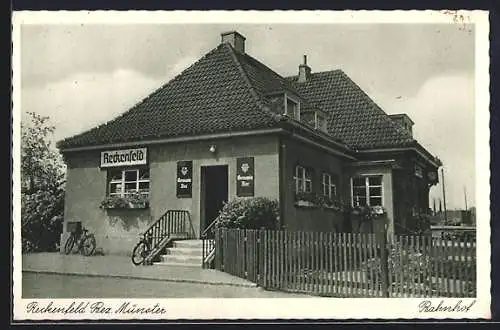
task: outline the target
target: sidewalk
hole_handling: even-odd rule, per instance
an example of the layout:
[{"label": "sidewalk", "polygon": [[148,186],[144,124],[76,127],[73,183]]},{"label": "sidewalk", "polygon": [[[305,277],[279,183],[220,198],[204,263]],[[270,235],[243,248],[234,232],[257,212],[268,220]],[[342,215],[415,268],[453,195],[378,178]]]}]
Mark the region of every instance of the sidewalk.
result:
[{"label": "sidewalk", "polygon": [[86,257],[78,254],[70,255],[65,255],[57,253],[33,253],[31,254],[23,254],[22,259],[22,269],[23,273],[35,273],[69,275],[116,278],[141,279],[176,282],[187,283],[193,283],[215,285],[228,285],[244,287],[256,287],[256,284],[240,278],[215,270],[192,267],[172,266],[160,266],[156,265],[148,266],[134,266],[129,257],[121,256],[94,256]]}]

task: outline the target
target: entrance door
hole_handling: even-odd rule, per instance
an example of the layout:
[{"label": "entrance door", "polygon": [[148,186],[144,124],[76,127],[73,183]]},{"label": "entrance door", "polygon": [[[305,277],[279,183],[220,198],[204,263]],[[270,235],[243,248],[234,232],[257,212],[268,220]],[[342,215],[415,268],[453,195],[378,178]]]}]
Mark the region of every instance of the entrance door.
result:
[{"label": "entrance door", "polygon": [[228,165],[222,166],[209,166],[201,167],[201,194],[200,199],[201,203],[200,234],[215,220],[223,206],[223,203],[228,201]]}]

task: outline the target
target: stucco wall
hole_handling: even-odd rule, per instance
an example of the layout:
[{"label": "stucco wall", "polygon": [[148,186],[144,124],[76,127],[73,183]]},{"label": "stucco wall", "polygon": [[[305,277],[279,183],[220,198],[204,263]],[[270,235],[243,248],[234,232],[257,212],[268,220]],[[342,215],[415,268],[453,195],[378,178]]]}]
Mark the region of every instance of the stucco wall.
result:
[{"label": "stucco wall", "polygon": [[73,153],[66,156],[67,170],[67,177],[64,218],[63,233],[61,240],[61,249],[67,237],[66,229],[68,221],[79,221],[96,236],[97,247],[106,253],[129,254],[136,242],[139,234],[147,228],[151,220],[149,209],[111,210],[106,210],[99,207],[101,202],[106,197],[106,189],[107,171],[100,168],[100,151]]},{"label": "stucco wall", "polygon": [[[361,175],[382,175],[382,191],[383,195],[382,200],[382,204],[386,211],[388,226],[387,232],[390,237],[394,232],[394,214],[393,191],[393,184],[392,167],[389,165],[385,165],[376,167],[375,166],[365,167],[351,167],[348,169],[346,169],[346,178],[350,178],[354,176]],[[345,186],[349,187],[347,192],[349,197],[347,200],[350,202],[352,193],[350,179],[349,182],[346,182]],[[352,217],[353,221],[356,221],[356,216]]]},{"label": "stucco wall", "polygon": [[283,213],[284,217],[283,222],[287,229],[294,230],[321,231],[334,231],[340,228],[343,217],[342,213],[322,208],[308,208],[300,207],[295,205],[295,183],[294,179],[296,165],[300,165],[305,167],[309,167],[313,169],[313,180],[312,187],[314,193],[322,194],[322,173],[327,172],[338,177],[337,193],[341,196],[344,195],[343,188],[343,183],[342,166],[343,162],[340,158],[330,154],[314,146],[298,141],[290,139],[283,139],[282,146],[284,162],[284,193]]},{"label": "stucco wall", "polygon": [[[220,165],[228,165],[229,184],[228,191],[229,199],[236,197],[236,157],[255,157],[255,196],[263,196],[279,199],[278,138],[273,136],[263,136],[259,137],[246,137],[209,141],[156,145],[149,147],[150,180],[150,208],[144,209],[105,210],[98,207],[106,195],[107,170],[99,168],[101,150],[66,154],[67,174],[64,232],[60,240],[63,244],[67,236],[66,229],[66,221],[81,221],[85,227],[95,233],[98,247],[106,254],[129,254],[138,239],[138,235],[163,214],[167,209],[180,209],[190,211],[196,235],[199,235],[200,215],[200,186],[201,166]],[[176,179],[177,163],[181,160],[193,160],[193,198],[176,198]],[[208,151],[211,144],[216,146],[217,151],[215,155]]]},{"label": "stucco wall", "polygon": [[[207,141],[161,146],[155,146],[150,149],[150,157],[151,161],[150,174],[152,178],[151,189],[151,212],[154,219],[158,218],[168,209],[182,209],[190,211],[196,236],[200,234],[200,206],[201,166],[228,165],[228,196],[229,200],[236,197],[236,157],[254,157],[255,175],[254,190],[255,196],[262,196],[275,199],[279,199],[278,138],[273,136],[257,137],[237,138],[221,140]],[[193,193],[192,198],[177,198],[175,181],[176,175],[176,164],[177,160],[193,160]],[[216,154],[211,154],[208,147],[212,144],[216,146]]]},{"label": "stucco wall", "polygon": [[406,168],[402,169],[394,170],[394,214],[397,233],[404,233],[408,230],[412,230],[412,223],[411,219],[414,214],[427,211],[429,207],[429,189],[427,177],[420,178],[414,175],[413,167]]}]

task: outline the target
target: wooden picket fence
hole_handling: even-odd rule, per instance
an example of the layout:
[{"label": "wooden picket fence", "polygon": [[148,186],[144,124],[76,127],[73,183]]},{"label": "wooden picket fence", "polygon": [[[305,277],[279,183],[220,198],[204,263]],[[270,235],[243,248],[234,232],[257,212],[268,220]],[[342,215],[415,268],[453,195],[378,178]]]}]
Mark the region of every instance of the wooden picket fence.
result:
[{"label": "wooden picket fence", "polygon": [[214,263],[216,269],[249,280],[268,290],[278,290],[336,297],[476,297],[476,244],[472,241],[453,242],[427,236],[396,236],[392,242],[387,242],[384,234],[302,232],[266,230],[248,230],[217,228],[215,234],[215,252]]}]

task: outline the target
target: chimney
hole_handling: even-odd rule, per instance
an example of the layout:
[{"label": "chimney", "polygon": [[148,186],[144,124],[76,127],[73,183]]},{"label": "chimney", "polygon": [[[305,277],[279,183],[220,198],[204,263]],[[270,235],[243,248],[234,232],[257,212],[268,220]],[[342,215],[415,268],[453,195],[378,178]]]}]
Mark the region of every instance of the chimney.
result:
[{"label": "chimney", "polygon": [[310,77],[311,73],[311,69],[307,64],[307,57],[305,54],[303,57],[303,64],[300,64],[299,67],[298,82],[301,83],[306,82]]},{"label": "chimney", "polygon": [[221,34],[221,43],[229,43],[237,52],[241,53],[245,53],[245,42],[246,38],[242,35],[236,31],[228,31],[230,32],[225,32]]}]

